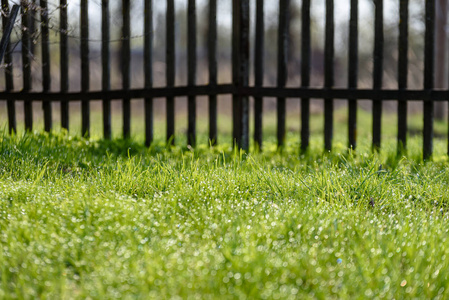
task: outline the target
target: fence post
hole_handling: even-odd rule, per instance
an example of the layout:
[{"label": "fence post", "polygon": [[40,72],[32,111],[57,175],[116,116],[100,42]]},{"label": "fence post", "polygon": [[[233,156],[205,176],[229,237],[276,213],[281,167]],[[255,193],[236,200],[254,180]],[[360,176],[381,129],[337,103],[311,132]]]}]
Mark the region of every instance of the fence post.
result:
[{"label": "fence post", "polygon": [[249,0],[233,0],[233,83],[237,88],[237,94],[233,96],[233,107],[234,139],[240,149],[249,150],[249,104],[248,97],[242,95],[239,91],[242,87],[247,87],[249,82]]}]

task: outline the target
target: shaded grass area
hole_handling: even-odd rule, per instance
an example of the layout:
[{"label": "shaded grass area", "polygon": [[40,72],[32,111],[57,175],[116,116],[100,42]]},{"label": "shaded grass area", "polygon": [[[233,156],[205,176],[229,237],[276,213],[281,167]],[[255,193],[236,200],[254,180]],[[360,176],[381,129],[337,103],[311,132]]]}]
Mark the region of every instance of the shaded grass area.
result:
[{"label": "shaded grass area", "polygon": [[347,152],[343,138],[336,141],[334,153],[322,153],[322,136],[314,134],[310,152],[299,154],[299,139],[296,132],[289,132],[286,149],[281,153],[276,150],[274,138],[268,136],[264,152],[247,154],[233,150],[229,142],[214,148],[203,145],[193,151],[181,146],[168,149],[160,138],[151,149],[146,149],[139,140],[90,141],[63,133],[37,134],[0,137],[0,298],[218,298],[222,299],[245,298],[280,299],[311,298],[447,298],[449,265],[447,189],[449,178],[445,141],[436,139],[434,160],[426,162],[421,161],[421,138],[411,137],[407,155],[397,157],[395,137],[385,137],[383,151],[371,154],[369,134],[361,137],[358,152]]}]

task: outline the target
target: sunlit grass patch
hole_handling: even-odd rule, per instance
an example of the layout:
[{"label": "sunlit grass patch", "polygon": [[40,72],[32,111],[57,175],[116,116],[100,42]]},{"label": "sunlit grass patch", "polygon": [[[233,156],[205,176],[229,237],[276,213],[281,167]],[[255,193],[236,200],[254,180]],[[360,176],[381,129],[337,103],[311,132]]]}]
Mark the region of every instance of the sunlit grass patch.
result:
[{"label": "sunlit grass patch", "polygon": [[194,150],[181,146],[167,148],[161,137],[147,150],[139,140],[120,140],[106,141],[96,138],[88,140],[64,133],[40,133],[11,136],[2,134],[0,144],[0,298],[260,298],[264,299],[287,298],[448,298],[448,293],[448,187],[449,179],[445,140],[436,139],[434,160],[422,162],[421,137],[410,137],[408,153],[398,157],[395,137],[385,138],[381,153],[372,153],[369,134],[362,135],[356,152],[346,150],[344,137],[337,135],[334,152],[329,153],[322,151],[322,136],[314,132],[308,153],[300,153],[298,131],[288,133],[286,148],[280,153],[273,138],[268,136],[263,153],[241,153],[225,142],[214,148],[203,145]]}]

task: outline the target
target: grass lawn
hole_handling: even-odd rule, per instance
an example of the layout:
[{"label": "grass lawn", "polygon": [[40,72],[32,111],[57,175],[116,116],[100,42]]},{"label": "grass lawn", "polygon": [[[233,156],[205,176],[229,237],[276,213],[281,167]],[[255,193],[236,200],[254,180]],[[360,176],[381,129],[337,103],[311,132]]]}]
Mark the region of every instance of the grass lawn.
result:
[{"label": "grass lawn", "polygon": [[[421,137],[410,137],[408,154],[396,156],[394,132],[387,131],[391,117],[386,120],[382,152],[373,154],[370,149],[369,121],[361,122],[359,147],[355,153],[346,151],[344,132],[336,134],[335,152],[322,153],[322,134],[314,133],[310,152],[300,155],[298,132],[289,132],[286,149],[282,153],[276,152],[274,137],[268,135],[264,153],[237,153],[226,143],[212,149],[203,144],[194,151],[181,147],[166,149],[161,139],[150,149],[145,149],[137,137],[134,141],[93,139],[89,141],[62,133],[8,136],[0,134],[0,298],[100,299],[119,298],[264,299],[351,298],[449,298],[449,235],[448,209],[449,163],[445,154],[447,147],[446,140],[436,139],[433,161],[421,161]],[[446,126],[438,123],[436,127],[444,131]],[[322,124],[320,118],[312,124]]]}]

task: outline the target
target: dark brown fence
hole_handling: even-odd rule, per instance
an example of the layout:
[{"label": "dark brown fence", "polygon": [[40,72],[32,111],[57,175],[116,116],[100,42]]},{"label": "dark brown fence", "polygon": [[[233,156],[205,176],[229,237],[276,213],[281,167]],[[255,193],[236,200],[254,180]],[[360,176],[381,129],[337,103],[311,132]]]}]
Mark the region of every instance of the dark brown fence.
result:
[{"label": "dark brown fence", "polygon": [[[373,108],[372,144],[375,149],[381,147],[381,122],[383,101],[398,101],[398,151],[407,147],[407,102],[413,100],[424,101],[423,157],[431,157],[433,150],[434,101],[449,101],[449,91],[434,89],[435,8],[436,0],[425,0],[425,30],[424,85],[420,90],[407,89],[409,8],[408,0],[398,0],[400,12],[398,54],[398,88],[385,90],[382,85],[383,74],[384,32],[383,0],[374,0],[375,8],[373,66],[373,83],[371,89],[359,89],[357,85],[358,77],[358,0],[350,0],[350,8],[348,55],[348,77],[347,88],[334,88],[334,0],[325,0],[325,13],[324,88],[310,87],[311,60],[311,0],[302,0],[301,15],[301,36],[295,37],[301,40],[301,86],[294,88],[286,87],[289,43],[290,0],[280,0],[279,6],[277,87],[264,87],[264,0],[256,0],[254,71],[255,86],[249,86],[250,68],[250,0],[232,0],[232,84],[217,84],[217,75],[220,71],[217,67],[217,0],[209,0],[208,43],[209,85],[197,85],[197,42],[196,31],[197,12],[195,0],[188,0],[188,43],[187,47],[188,79],[187,86],[175,86],[175,0],[166,0],[166,87],[153,88],[153,13],[151,0],[144,0],[144,87],[135,89],[130,86],[130,39],[131,35],[130,1],[122,1],[122,14],[121,65],[122,89],[111,90],[110,22],[109,0],[101,0],[102,36],[102,88],[98,91],[91,91],[89,84],[89,21],[88,0],[80,0],[80,13],[81,91],[69,92],[69,61],[67,0],[60,0],[59,6],[60,88],[58,92],[50,90],[50,65],[48,11],[48,4],[46,0],[34,1],[21,1],[23,87],[22,91],[14,91],[11,69],[11,54],[8,50],[5,55],[6,71],[6,90],[0,93],[0,99],[7,100],[9,131],[16,131],[15,101],[24,100],[25,128],[30,131],[33,126],[32,101],[43,101],[45,130],[50,131],[52,127],[52,113],[50,103],[55,100],[61,102],[61,126],[68,129],[70,115],[68,102],[73,101],[82,101],[82,133],[88,136],[90,129],[89,101],[100,100],[103,104],[104,138],[111,138],[111,100],[122,100],[123,126],[123,137],[129,137],[131,118],[130,100],[143,97],[145,105],[145,130],[146,144],[151,145],[153,138],[153,98],[166,98],[167,141],[175,143],[175,97],[188,96],[188,120],[187,141],[193,147],[196,142],[196,96],[209,96],[209,138],[212,143],[217,143],[217,95],[232,94],[233,122],[233,137],[236,144],[243,149],[249,149],[249,98],[254,97],[255,124],[254,141],[258,147],[262,147],[262,104],[264,97],[277,97],[277,135],[279,147],[283,147],[286,133],[286,98],[301,98],[301,149],[305,151],[309,147],[310,125],[310,99],[324,99],[325,126],[324,131],[325,149],[332,149],[333,130],[334,99],[348,99],[348,147],[356,149],[357,145],[357,101],[361,99],[372,100]],[[42,92],[34,92],[31,85],[30,50],[32,46],[28,28],[33,5],[38,5],[40,14],[42,67]],[[8,1],[2,0],[4,27],[9,13]]]}]

